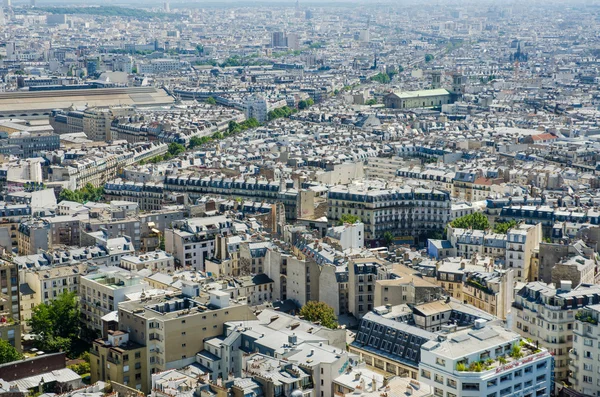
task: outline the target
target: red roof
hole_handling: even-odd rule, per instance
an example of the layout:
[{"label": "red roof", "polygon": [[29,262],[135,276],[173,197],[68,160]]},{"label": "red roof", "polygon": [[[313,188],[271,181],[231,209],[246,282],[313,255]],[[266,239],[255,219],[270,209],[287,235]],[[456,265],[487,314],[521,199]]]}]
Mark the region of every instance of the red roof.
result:
[{"label": "red roof", "polygon": [[558,138],[554,135],[549,133],[542,133],[544,134],[533,135],[532,137],[533,141],[543,141],[556,139]]}]

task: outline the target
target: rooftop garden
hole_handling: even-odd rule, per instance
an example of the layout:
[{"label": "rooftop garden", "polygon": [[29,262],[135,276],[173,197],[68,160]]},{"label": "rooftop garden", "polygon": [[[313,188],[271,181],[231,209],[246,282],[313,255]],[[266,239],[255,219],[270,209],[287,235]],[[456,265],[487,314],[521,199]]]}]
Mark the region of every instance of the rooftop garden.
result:
[{"label": "rooftop garden", "polygon": [[455,369],[460,372],[483,372],[499,368],[512,363],[541,352],[530,340],[521,340],[518,345],[514,345],[510,348],[507,346],[495,348],[500,351],[500,356],[496,350],[496,358],[489,357],[489,352],[485,352],[480,355],[480,360],[470,362],[466,358],[458,362]]},{"label": "rooftop garden", "polygon": [[579,310],[575,315],[576,320],[583,322],[585,322],[596,325],[598,324],[598,320],[593,317],[591,312],[583,310]]}]

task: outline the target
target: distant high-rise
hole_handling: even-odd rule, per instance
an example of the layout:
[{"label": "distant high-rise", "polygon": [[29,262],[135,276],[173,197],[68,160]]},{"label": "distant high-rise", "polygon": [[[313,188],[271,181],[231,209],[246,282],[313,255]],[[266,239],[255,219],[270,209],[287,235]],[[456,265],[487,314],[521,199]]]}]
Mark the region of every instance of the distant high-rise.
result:
[{"label": "distant high-rise", "polygon": [[165,13],[169,13],[170,11],[170,6],[169,2],[164,2],[163,6],[163,10]]},{"label": "distant high-rise", "polygon": [[305,10],[305,19],[308,20],[312,19],[313,17],[313,12],[310,10]]},{"label": "distant high-rise", "polygon": [[271,40],[271,44],[272,48],[278,48],[287,47],[287,42],[286,37],[284,32],[273,32],[272,35]]},{"label": "distant high-rise", "polygon": [[30,6],[32,7],[36,7],[36,0],[30,0]]},{"label": "distant high-rise", "polygon": [[5,8],[8,8],[12,6],[12,0],[4,0],[3,3]]},{"label": "distant high-rise", "polygon": [[297,33],[288,33],[286,37],[286,43],[288,48],[292,50],[299,50],[300,46],[300,44],[299,37]]}]

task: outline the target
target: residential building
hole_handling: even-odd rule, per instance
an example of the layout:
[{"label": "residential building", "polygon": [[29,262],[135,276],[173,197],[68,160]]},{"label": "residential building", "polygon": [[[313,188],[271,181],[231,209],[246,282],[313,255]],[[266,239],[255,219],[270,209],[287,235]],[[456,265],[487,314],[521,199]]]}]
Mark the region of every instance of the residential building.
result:
[{"label": "residential building", "polygon": [[120,266],[121,268],[132,271],[138,271],[144,269],[149,269],[155,272],[160,272],[167,273],[175,271],[174,258],[170,253],[158,250],[157,251],[149,252],[145,254],[133,255],[125,255],[121,257]]},{"label": "residential building", "polygon": [[476,320],[474,327],[450,332],[440,338],[426,342],[421,347],[419,367],[419,381],[434,388],[434,396],[511,396],[520,395],[530,397],[549,396],[553,388],[553,357],[547,350],[538,348],[533,344],[523,341],[520,335],[506,329],[500,324],[486,324],[485,320]]},{"label": "residential building", "polygon": [[119,267],[100,267],[93,273],[85,275],[80,278],[80,303],[83,321],[84,324],[91,329],[101,331],[103,326],[101,318],[111,312],[116,311],[120,302],[126,301],[126,295],[132,293],[141,292],[145,289],[148,289],[148,284],[143,281],[143,277],[132,272],[123,269]]},{"label": "residential building", "polygon": [[421,346],[427,342],[437,340],[437,335],[433,333],[405,323],[385,318],[371,312],[363,316],[354,341],[348,346],[349,352],[359,355],[361,360],[369,367],[388,374],[397,375],[406,375],[413,379],[418,379],[419,372],[418,367],[421,360]]},{"label": "residential building", "polygon": [[[124,330],[129,330],[130,340],[145,347],[147,356],[146,362],[142,364],[142,371],[151,374],[173,368],[180,368],[195,362],[195,354],[204,349],[205,340],[223,334],[224,323],[231,321],[245,321],[256,318],[249,307],[229,299],[229,295],[218,291],[211,291],[208,297],[193,298],[199,294],[199,285],[183,291],[183,295],[153,297],[135,301],[122,302],[118,307],[119,315],[119,329]],[[149,390],[150,386],[149,382],[141,387],[143,391]]]},{"label": "residential building", "polygon": [[214,256],[215,242],[216,235],[224,235],[228,234],[233,222],[225,216],[218,216],[199,218],[190,218],[184,221],[174,223],[174,228],[167,228],[165,231],[165,249],[174,256],[176,266],[192,267],[199,270],[205,271],[205,259],[210,258]]},{"label": "residential building", "polygon": [[4,260],[0,260],[0,338],[16,348],[18,352],[22,352],[21,341],[21,325],[24,321],[20,314],[20,299],[18,277],[18,269],[16,264]]},{"label": "residential building", "polygon": [[538,246],[542,238],[542,229],[541,224],[533,225],[521,224],[516,227],[509,230],[507,234],[506,245],[506,268],[515,270],[514,279],[518,282],[527,282],[533,280],[533,276],[531,273],[531,261],[534,251]]},{"label": "residential building", "polygon": [[130,340],[130,335],[126,332],[109,330],[106,338],[102,338],[94,340],[90,352],[90,374],[91,382],[103,381],[106,382],[115,382],[147,393],[149,392],[148,381],[149,372],[146,371],[147,353],[146,347]]},{"label": "residential building", "polygon": [[600,285],[581,285],[572,289],[570,281],[566,281],[557,287],[540,282],[529,282],[517,292],[511,311],[511,318],[512,330],[519,333],[525,338],[530,338],[541,347],[545,348],[554,356],[555,376],[557,382],[568,378],[569,372],[568,364],[569,360],[568,352],[573,346],[574,335],[573,331],[576,311],[586,306],[600,303]]},{"label": "residential building", "polygon": [[573,347],[569,352],[569,388],[577,392],[587,396],[596,396],[600,395],[600,377],[599,364],[595,359],[600,351],[600,347],[596,343],[597,337],[600,333],[598,322],[600,319],[600,304],[586,306],[576,313],[575,318],[573,332]]}]

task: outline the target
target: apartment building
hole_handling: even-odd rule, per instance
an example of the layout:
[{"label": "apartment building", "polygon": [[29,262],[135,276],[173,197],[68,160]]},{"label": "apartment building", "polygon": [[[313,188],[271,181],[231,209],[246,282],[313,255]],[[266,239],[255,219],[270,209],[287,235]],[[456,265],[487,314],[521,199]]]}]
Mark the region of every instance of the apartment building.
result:
[{"label": "apartment building", "polygon": [[476,272],[468,274],[462,287],[462,301],[493,315],[499,319],[506,320],[510,312],[513,299],[514,287],[514,283],[513,270],[496,269],[488,272]]},{"label": "apartment building", "polygon": [[363,316],[354,340],[348,347],[349,352],[359,355],[360,359],[369,367],[387,374],[398,375],[406,375],[416,380],[419,372],[418,367],[421,360],[421,346],[429,341],[437,340],[437,335],[433,333],[402,322],[386,318],[371,312]]},{"label": "apartment building", "polygon": [[491,396],[501,397],[506,396],[543,397],[549,396],[553,387],[553,376],[552,371],[553,357],[546,349],[539,349],[534,345],[523,341],[520,335],[506,329],[500,324],[486,324],[485,320],[477,320],[472,328],[459,330],[449,329],[447,334],[422,344],[419,366],[419,381],[434,388],[434,396],[462,396],[466,397]]},{"label": "apartment building", "polygon": [[565,282],[557,287],[540,282],[531,282],[522,287],[516,295],[512,307],[512,329],[524,337],[531,339],[541,347],[545,348],[554,356],[555,374],[556,381],[568,379],[569,371],[568,365],[569,359],[569,351],[573,346],[574,335],[573,331],[576,311],[587,305],[594,305],[600,303],[600,285],[582,285],[572,289],[570,282]]},{"label": "apartment building", "polygon": [[[198,297],[199,285],[184,290],[181,295],[173,296],[169,295],[147,298],[141,300],[123,302],[118,306],[119,316],[119,328],[124,331],[129,330],[130,340],[145,347],[147,357],[146,361],[142,366],[142,371],[151,374],[173,368],[180,368],[196,362],[195,354],[205,348],[205,340],[222,335],[225,322],[251,320],[256,318],[248,306],[239,304],[235,301],[230,299],[228,294],[217,291],[211,291],[208,297]],[[150,384],[142,385],[142,390],[149,390]]]},{"label": "apartment building", "polygon": [[[86,275],[88,268],[88,263],[66,263],[62,265],[49,266],[39,269],[34,268],[21,270],[19,276],[22,283],[20,288],[27,297],[21,306],[21,317],[24,323],[31,318],[34,307],[42,303],[48,304],[53,300],[63,293],[68,292],[79,293],[79,288],[81,275]],[[25,301],[29,302],[26,305]]]},{"label": "apartment building", "polygon": [[98,381],[109,382],[115,382],[141,391],[147,394],[150,390],[148,386],[148,380],[149,374],[146,370],[147,352],[146,347],[130,340],[130,335],[126,332],[109,330],[106,338],[97,339],[93,341],[90,351],[90,376],[92,384]]},{"label": "apartment building", "polygon": [[140,211],[157,211],[162,209],[164,198],[164,191],[162,183],[144,182],[146,183],[118,180],[108,181],[104,186],[105,200],[120,200],[138,203]]},{"label": "apartment building", "polygon": [[437,231],[442,231],[450,219],[450,211],[451,203],[449,194],[443,191],[420,188],[391,190],[380,188],[371,189],[367,186],[354,185],[350,186],[335,186],[328,191],[328,221],[334,225],[344,214],[357,215],[365,226],[365,240],[382,240],[385,233],[390,232],[395,236],[415,238],[426,240],[424,236]]},{"label": "apartment building", "polygon": [[0,339],[4,340],[21,352],[21,325],[24,321],[20,314],[20,299],[18,277],[18,268],[16,264],[4,260],[0,260]]},{"label": "apartment building", "polygon": [[388,269],[389,263],[375,258],[367,258],[363,259],[357,259],[351,260],[348,264],[348,311],[353,314],[356,318],[361,318],[375,307],[375,293],[377,280],[382,280],[387,279]]},{"label": "apartment building", "polygon": [[447,239],[456,250],[456,256],[469,259],[476,255],[480,257],[487,256],[497,258],[505,258],[506,254],[507,236],[503,234],[498,234],[480,230],[454,228],[448,224],[447,231]]},{"label": "apartment building", "polygon": [[134,271],[138,271],[144,269],[149,269],[154,272],[168,273],[174,271],[175,267],[174,265],[175,261],[173,256],[165,251],[159,250],[137,255],[125,255],[120,258],[120,267],[127,270]]},{"label": "apartment building", "polygon": [[596,343],[597,339],[600,334],[600,329],[598,322],[600,319],[600,304],[586,306],[575,314],[575,318],[573,332],[573,347],[569,352],[569,388],[577,392],[587,396],[600,396],[600,366],[598,362],[595,358],[600,354],[600,347]]},{"label": "apartment building", "polygon": [[216,235],[228,235],[233,222],[228,217],[219,215],[210,217],[200,218],[190,218],[180,222],[175,222],[174,227],[165,229],[165,249],[174,255],[176,265],[180,266],[191,267],[198,270],[205,271],[205,259],[210,258],[214,256],[215,242]]},{"label": "apartment building", "polygon": [[145,289],[148,289],[148,284],[144,282],[143,277],[121,268],[112,266],[98,268],[94,273],[82,276],[80,280],[80,301],[83,323],[91,329],[102,331],[103,326],[101,318],[109,313],[117,310],[118,304],[126,300],[126,295],[132,293],[141,292]]},{"label": "apartment building", "polygon": [[18,226],[17,237],[18,251],[20,255],[38,254],[41,251],[47,250],[52,243],[50,232],[50,225],[48,222],[41,219],[31,219],[23,222]]},{"label": "apartment building", "polygon": [[542,228],[540,222],[536,225],[521,224],[516,227],[509,230],[507,234],[506,247],[506,269],[514,269],[515,273],[514,277],[516,282],[525,282],[532,281],[534,277],[538,277],[531,273],[531,262],[534,251],[539,245],[542,238]]},{"label": "apartment building", "polygon": [[[374,307],[389,305],[410,304],[416,304],[433,301],[441,298],[443,293],[442,288],[438,285],[431,281],[424,279],[419,272],[400,264],[395,263],[387,269],[386,279],[380,279],[375,281],[375,286]],[[353,289],[351,284],[349,290]]]}]

